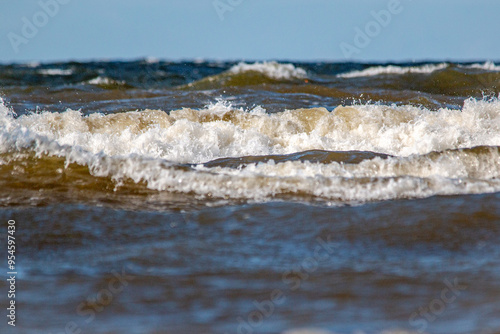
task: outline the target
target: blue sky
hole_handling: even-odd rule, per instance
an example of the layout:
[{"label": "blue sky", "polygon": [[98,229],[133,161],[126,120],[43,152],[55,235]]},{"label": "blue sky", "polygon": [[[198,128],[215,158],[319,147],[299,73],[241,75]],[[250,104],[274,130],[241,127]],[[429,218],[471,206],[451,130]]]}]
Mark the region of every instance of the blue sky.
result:
[{"label": "blue sky", "polygon": [[323,60],[340,61],[351,60],[374,61],[431,60],[500,60],[500,0],[433,0],[213,0],[8,0],[0,4],[0,62],[108,59],[132,59],[146,57],[174,60],[195,58],[233,60]]}]

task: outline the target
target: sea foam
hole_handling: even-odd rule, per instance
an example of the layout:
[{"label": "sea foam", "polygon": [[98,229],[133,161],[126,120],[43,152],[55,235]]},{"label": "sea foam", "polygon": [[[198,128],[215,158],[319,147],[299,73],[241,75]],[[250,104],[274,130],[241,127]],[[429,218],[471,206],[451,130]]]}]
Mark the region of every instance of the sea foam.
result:
[{"label": "sea foam", "polygon": [[253,71],[261,73],[273,79],[282,80],[301,79],[307,77],[307,72],[303,69],[299,67],[296,67],[292,64],[283,64],[273,61],[269,62],[257,62],[252,64],[244,63],[242,62],[238,64],[231,67],[228,71],[230,73],[236,74]]},{"label": "sea foam", "polygon": [[[47,155],[63,157],[67,162],[87,166],[93,176],[111,178],[117,181],[128,179],[146,184],[150,189],[197,194],[201,196],[262,199],[301,194],[335,201],[348,202],[423,197],[439,194],[458,194],[500,191],[500,104],[498,100],[470,100],[465,100],[463,110],[442,109],[435,111],[409,106],[364,105],[337,108],[330,112],[323,108],[289,110],[270,115],[260,108],[248,111],[234,108],[228,103],[220,102],[199,110],[185,108],[167,113],[160,110],[148,110],[106,115],[97,113],[85,116],[79,111],[71,110],[61,113],[46,112],[15,117],[5,105],[1,104],[0,152],[10,154],[28,150],[40,157]],[[356,164],[336,162],[325,164],[296,161],[277,163],[270,161],[233,168],[225,167],[206,167],[201,163],[220,158],[293,153],[312,149],[332,151],[358,150],[390,154],[394,157],[368,159]],[[179,168],[180,163],[195,164],[189,168]]]},{"label": "sea foam", "polygon": [[460,67],[475,69],[479,69],[487,71],[497,72],[500,71],[500,66],[490,61],[488,61],[484,63],[477,63],[469,65],[463,66]]},{"label": "sea foam", "polygon": [[73,70],[69,69],[50,68],[48,69],[41,69],[37,71],[38,73],[42,75],[55,76],[68,76],[73,74]]},{"label": "sea foam", "polygon": [[338,77],[343,78],[352,78],[390,74],[399,75],[411,73],[416,74],[427,74],[447,68],[449,65],[446,63],[441,63],[439,64],[428,64],[420,66],[410,66],[406,67],[393,65],[383,66],[370,67],[360,71],[354,71],[346,73],[339,74]]}]

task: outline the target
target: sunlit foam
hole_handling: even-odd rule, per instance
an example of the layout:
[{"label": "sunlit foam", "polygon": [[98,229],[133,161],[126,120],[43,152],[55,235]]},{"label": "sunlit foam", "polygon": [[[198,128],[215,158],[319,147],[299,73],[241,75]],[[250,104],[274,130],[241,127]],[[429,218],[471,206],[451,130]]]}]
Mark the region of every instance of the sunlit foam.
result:
[{"label": "sunlit foam", "polygon": [[241,73],[252,71],[262,73],[270,78],[280,80],[284,80],[299,79],[307,77],[307,74],[305,70],[299,67],[296,67],[292,64],[283,64],[272,61],[273,62],[257,62],[252,64],[244,63],[240,63],[230,68],[227,72],[236,74]]},{"label": "sunlit foam", "polygon": [[[289,110],[269,115],[260,107],[250,111],[234,108],[224,100],[200,110],[185,108],[167,113],[160,110],[148,110],[106,115],[96,114],[85,116],[79,111],[71,110],[61,113],[44,112],[15,118],[4,104],[0,104],[0,152],[7,154],[29,150],[38,156],[49,155],[63,157],[68,162],[87,166],[93,176],[108,177],[119,182],[124,179],[142,182],[152,189],[224,198],[249,198],[262,200],[286,195],[309,196],[343,202],[425,197],[440,194],[458,194],[500,191],[500,102],[496,100],[478,100],[468,99],[461,110],[443,109],[435,111],[409,106],[361,105],[337,108],[330,112],[323,108]],[[270,161],[233,168],[220,166],[208,168],[201,164],[218,158],[293,153],[312,149],[334,151],[358,150],[390,154],[395,157],[369,159],[353,165],[336,162],[325,164],[295,161],[277,163]],[[197,164],[195,168],[179,168],[179,163]],[[10,163],[4,158],[2,163]]]},{"label": "sunlit foam", "polygon": [[390,65],[386,66],[382,66],[370,67],[360,71],[354,71],[346,73],[339,74],[338,77],[345,78],[354,78],[361,77],[374,76],[388,74],[394,74],[399,75],[411,73],[416,74],[426,74],[431,73],[435,71],[442,70],[448,67],[449,65],[445,63],[438,64],[428,64],[420,66],[412,66],[406,67]]}]

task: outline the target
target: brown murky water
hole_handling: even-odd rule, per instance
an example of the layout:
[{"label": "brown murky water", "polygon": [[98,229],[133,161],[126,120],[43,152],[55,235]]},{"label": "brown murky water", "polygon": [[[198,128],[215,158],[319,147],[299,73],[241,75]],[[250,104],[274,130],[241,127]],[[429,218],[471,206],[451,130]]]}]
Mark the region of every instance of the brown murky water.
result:
[{"label": "brown murky water", "polygon": [[[16,220],[16,328],[9,326],[5,316],[0,325],[1,333],[295,333],[398,333],[500,333],[500,135],[499,66],[492,63],[458,64],[255,63],[257,64],[131,62],[0,65],[0,209],[2,246],[8,237],[7,221]],[[6,294],[9,288],[5,280],[0,285]]]}]

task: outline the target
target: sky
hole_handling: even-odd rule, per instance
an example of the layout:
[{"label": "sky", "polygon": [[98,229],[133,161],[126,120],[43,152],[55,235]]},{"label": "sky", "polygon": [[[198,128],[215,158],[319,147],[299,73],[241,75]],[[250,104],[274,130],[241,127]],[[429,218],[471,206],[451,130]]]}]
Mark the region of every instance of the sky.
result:
[{"label": "sky", "polygon": [[472,60],[500,60],[500,1],[494,0],[232,0],[4,0],[0,6],[0,63],[42,61],[95,60],[153,58],[169,60],[204,59],[224,60],[371,61]]}]

